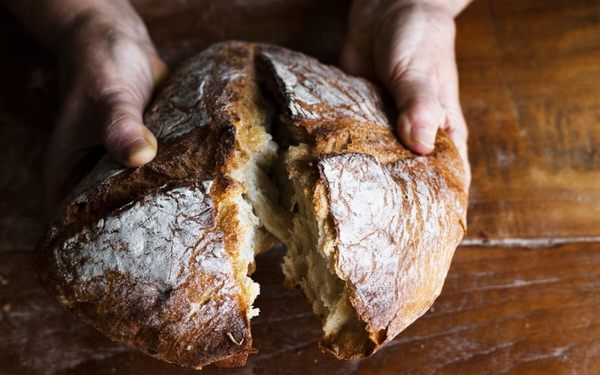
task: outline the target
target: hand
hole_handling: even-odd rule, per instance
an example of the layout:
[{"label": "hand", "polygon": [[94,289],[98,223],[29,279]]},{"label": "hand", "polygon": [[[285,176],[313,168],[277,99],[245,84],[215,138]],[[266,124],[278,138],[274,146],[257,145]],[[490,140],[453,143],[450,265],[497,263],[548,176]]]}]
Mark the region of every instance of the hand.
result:
[{"label": "hand", "polygon": [[157,153],[157,139],[143,124],[142,116],[156,84],[165,78],[168,68],[160,59],[140,18],[127,3],[108,1],[104,7],[87,10],[74,17],[58,46],[60,107],[58,119],[50,139],[45,171],[48,207],[52,213],[58,205],[91,166],[82,166],[91,150],[102,145],[114,160],[128,167],[140,166],[152,160]]},{"label": "hand", "polygon": [[158,56],[142,20],[126,0],[0,0],[30,31],[39,42],[58,56],[60,108],[57,122],[49,140],[45,171],[48,211],[52,214],[60,202],[99,158],[92,151],[104,147],[112,158],[126,166],[133,167],[147,163],[155,157],[157,149],[156,137],[143,125],[142,115],[155,86],[167,76],[168,69]]},{"label": "hand", "polygon": [[432,151],[438,127],[444,129],[454,142],[464,162],[468,187],[471,179],[467,150],[467,140],[468,132],[459,102],[458,79],[454,49],[455,29],[454,18],[470,0],[427,1],[419,0],[354,0],[349,19],[349,33],[341,58],[341,67],[350,73],[378,80],[393,97],[399,113],[397,132],[402,143],[412,151],[425,155]]}]

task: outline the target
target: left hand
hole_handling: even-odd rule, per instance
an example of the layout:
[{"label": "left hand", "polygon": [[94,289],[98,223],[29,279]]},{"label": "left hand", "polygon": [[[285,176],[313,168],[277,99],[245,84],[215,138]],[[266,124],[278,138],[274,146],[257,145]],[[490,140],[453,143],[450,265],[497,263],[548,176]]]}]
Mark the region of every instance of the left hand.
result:
[{"label": "left hand", "polygon": [[459,101],[458,78],[454,49],[455,31],[454,17],[471,1],[467,0],[354,0],[349,19],[349,32],[341,58],[341,67],[350,73],[378,80],[392,96],[399,112],[397,127],[398,136],[405,146],[416,153],[427,154],[433,150],[437,129],[442,128],[447,132],[455,144],[464,162],[468,187],[470,183],[470,170],[467,151],[468,131]]}]

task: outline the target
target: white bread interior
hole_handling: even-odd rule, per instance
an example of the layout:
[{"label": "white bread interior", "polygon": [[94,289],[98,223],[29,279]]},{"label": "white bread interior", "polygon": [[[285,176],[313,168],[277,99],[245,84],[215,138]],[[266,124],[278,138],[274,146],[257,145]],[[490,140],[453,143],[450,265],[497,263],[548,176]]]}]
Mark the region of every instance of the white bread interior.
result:
[{"label": "white bread interior", "polygon": [[[307,175],[293,177],[288,174],[286,164],[292,163],[306,153],[308,146],[304,144],[290,147],[286,152],[278,154],[278,145],[266,131],[270,126],[266,124],[260,127],[265,130],[265,141],[261,150],[252,154],[245,168],[232,172],[232,177],[246,185],[244,197],[254,210],[244,210],[245,222],[254,229],[254,236],[249,241],[255,250],[254,255],[266,250],[269,244],[265,230],[273,235],[287,246],[287,250],[282,267],[288,287],[300,289],[303,295],[321,321],[325,338],[334,336],[344,330],[351,330],[358,336],[366,335],[365,324],[358,319],[356,312],[350,301],[345,282],[339,278],[335,270],[333,252],[335,234],[324,218],[317,218],[313,201],[314,181]],[[319,206],[326,207],[324,198]]]},{"label": "white bread interior", "polygon": [[[335,234],[324,213],[317,214],[316,209],[326,209],[327,203],[324,196],[318,198],[319,202],[315,206],[315,177],[308,173],[291,173],[290,165],[303,158],[309,153],[309,146],[301,142],[290,121],[283,116],[276,116],[273,104],[256,91],[251,96],[254,103],[252,114],[242,119],[242,123],[238,128],[236,151],[238,157],[246,161],[243,166],[230,172],[230,176],[245,185],[245,192],[239,199],[239,219],[246,230],[244,234],[246,246],[241,255],[248,264],[248,274],[254,270],[254,257],[274,245],[272,234],[288,248],[282,265],[287,287],[299,289],[322,323],[325,339],[334,337],[344,331],[359,337],[367,335],[364,322],[360,321],[350,301],[346,282],[339,277],[335,269],[333,255]],[[248,277],[247,284],[252,292],[250,297],[253,302],[258,292],[258,285]],[[277,125],[276,141],[270,134]],[[251,317],[257,315],[257,309],[252,309]]]}]

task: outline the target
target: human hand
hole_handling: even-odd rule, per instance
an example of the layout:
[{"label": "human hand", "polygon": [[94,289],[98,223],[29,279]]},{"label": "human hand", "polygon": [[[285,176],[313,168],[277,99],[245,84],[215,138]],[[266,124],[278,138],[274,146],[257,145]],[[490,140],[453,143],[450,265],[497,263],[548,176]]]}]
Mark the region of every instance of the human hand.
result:
[{"label": "human hand", "polygon": [[76,15],[62,33],[62,37],[58,45],[60,106],[58,120],[50,137],[45,169],[48,207],[51,213],[91,166],[82,166],[93,149],[102,145],[114,160],[128,167],[140,166],[152,160],[157,153],[157,139],[143,124],[142,115],[156,84],[166,77],[168,69],[158,56],[142,21],[126,1],[106,1],[100,6],[87,9]]},{"label": "human hand", "polygon": [[455,29],[454,18],[471,0],[355,0],[349,15],[349,32],[340,62],[343,69],[350,73],[378,80],[392,96],[399,112],[397,132],[402,143],[412,151],[422,154],[429,154],[433,149],[437,131],[440,127],[446,131],[455,144],[464,162],[468,187],[471,179],[467,150],[467,140],[468,132],[459,101],[458,80],[454,49]]}]

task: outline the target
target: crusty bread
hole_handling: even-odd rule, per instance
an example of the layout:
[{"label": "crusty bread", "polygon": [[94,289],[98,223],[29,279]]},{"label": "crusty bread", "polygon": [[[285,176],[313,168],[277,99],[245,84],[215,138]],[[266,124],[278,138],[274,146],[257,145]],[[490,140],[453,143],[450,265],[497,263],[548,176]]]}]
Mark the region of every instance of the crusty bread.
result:
[{"label": "crusty bread", "polygon": [[420,156],[409,151],[400,144],[392,132],[395,116],[377,88],[365,80],[347,75],[339,70],[297,53],[270,46],[261,46],[258,55],[258,64],[261,76],[282,108],[279,118],[282,126],[291,127],[297,143],[285,153],[285,163],[294,187],[298,210],[288,238],[281,238],[288,248],[283,267],[288,287],[299,287],[323,323],[324,336],[321,346],[342,359],[368,357],[393,338],[427,310],[441,291],[455,249],[466,231],[467,190],[463,168],[457,150],[446,134],[440,129],[432,155]]},{"label": "crusty bread", "polygon": [[254,269],[254,256],[274,244],[276,237],[289,247],[283,265],[287,286],[299,289],[323,323],[324,336],[321,346],[343,360],[370,356],[428,309],[440,292],[456,246],[464,234],[467,195],[461,161],[451,140],[440,130],[434,152],[428,156],[415,155],[401,146],[392,133],[394,113],[377,87],[303,55],[273,46],[231,42],[213,46],[181,67],[159,93],[144,119],[159,140],[159,151],[154,161],[140,168],[125,170],[106,158],[83,180],[63,205],[36,255],[36,270],[48,290],[60,303],[113,339],[120,340],[158,358],[194,368],[215,362],[221,366],[241,366],[253,351],[249,319],[258,312],[251,307],[259,288],[248,276]]},{"label": "crusty bread", "polygon": [[126,169],[105,157],[66,200],[36,256],[36,268],[42,282],[58,301],[111,338],[122,341],[160,359],[195,368],[214,362],[224,366],[243,366],[247,354],[253,352],[249,319],[258,312],[251,307],[259,288],[246,275],[253,270],[254,254],[265,250],[274,243],[274,238],[260,227],[260,222],[243,196],[246,190],[243,182],[230,176],[248,167],[257,157],[276,153],[271,138],[262,125],[268,123],[272,105],[263,100],[254,78],[253,46],[243,43],[231,43],[214,46],[188,62],[177,71],[158,95],[145,116],[145,122],[158,138],[160,147],[154,161],[140,168]]}]

